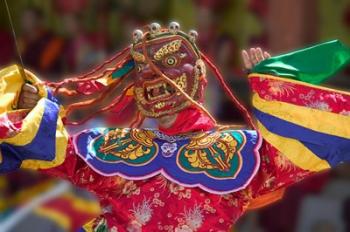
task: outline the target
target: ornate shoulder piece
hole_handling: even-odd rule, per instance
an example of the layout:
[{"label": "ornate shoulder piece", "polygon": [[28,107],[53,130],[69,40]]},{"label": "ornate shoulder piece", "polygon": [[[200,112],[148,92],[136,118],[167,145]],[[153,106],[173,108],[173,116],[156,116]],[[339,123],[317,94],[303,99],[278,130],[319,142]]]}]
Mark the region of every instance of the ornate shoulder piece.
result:
[{"label": "ornate shoulder piece", "polygon": [[132,166],[141,166],[146,164],[152,161],[156,156],[158,152],[158,148],[153,140],[155,136],[154,136],[152,132],[147,130],[131,129],[106,129],[102,135],[97,137],[91,145],[93,146],[92,149],[95,153],[95,157],[103,162],[116,163],[121,163]]},{"label": "ornate shoulder piece", "polygon": [[156,130],[144,129],[96,129],[83,132],[75,138],[75,143],[78,153],[91,167],[102,175],[116,175],[133,180],[145,179],[160,174],[172,181],[187,187],[198,187],[211,193],[222,194],[237,191],[245,187],[255,175],[260,163],[258,151],[260,144],[260,138],[255,131],[228,130],[197,133],[185,136],[168,136]]}]

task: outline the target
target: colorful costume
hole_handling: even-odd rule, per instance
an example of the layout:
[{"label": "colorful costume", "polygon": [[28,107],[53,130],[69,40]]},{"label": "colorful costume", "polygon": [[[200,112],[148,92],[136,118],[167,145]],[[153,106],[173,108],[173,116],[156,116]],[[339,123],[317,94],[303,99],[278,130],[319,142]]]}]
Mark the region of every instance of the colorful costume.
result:
[{"label": "colorful costume", "polygon": [[[103,212],[100,217],[83,227],[83,231],[228,231],[246,210],[263,206],[281,198],[286,187],[310,175],[350,159],[350,131],[348,127],[350,93],[316,86],[350,61],[350,51],[337,41],[327,43],[263,61],[252,70],[249,79],[253,94],[253,112],[258,122],[254,123],[248,113],[228,89],[218,71],[206,56],[197,49],[195,42],[197,35],[194,30],[187,34],[180,31],[178,23],[171,23],[168,29],[163,29],[157,24],[151,24],[148,32],[134,31],[134,44],[88,74],[58,83],[40,83],[31,72],[26,72],[26,80],[38,87],[42,98],[32,111],[15,110],[16,101],[23,82],[17,65],[1,71],[0,139],[1,157],[0,172],[6,172],[20,167],[38,169],[45,173],[70,180],[73,184],[88,189],[99,197]],[[123,92],[107,105],[103,106],[81,122],[100,112],[112,112],[118,117],[135,103],[139,110],[130,128],[97,128],[89,129],[69,138],[63,124],[74,124],[67,119],[73,110],[99,102],[117,91],[112,91],[127,82]],[[237,130],[237,126],[219,126],[202,105],[206,82],[205,63],[211,67],[231,99],[241,111],[252,130]],[[161,119],[177,114],[176,118],[169,128],[149,129],[139,129],[144,117]],[[59,94],[70,96],[85,95],[94,99],[62,108],[54,96]]]}]

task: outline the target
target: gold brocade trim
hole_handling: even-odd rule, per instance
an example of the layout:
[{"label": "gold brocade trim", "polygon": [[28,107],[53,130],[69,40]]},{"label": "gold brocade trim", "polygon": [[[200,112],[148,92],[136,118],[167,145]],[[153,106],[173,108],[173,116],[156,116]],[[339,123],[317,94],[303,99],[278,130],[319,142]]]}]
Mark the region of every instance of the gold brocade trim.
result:
[{"label": "gold brocade trim", "polygon": [[142,53],[135,51],[132,49],[131,50],[131,55],[136,62],[140,63],[144,63],[145,61],[145,57]]},{"label": "gold brocade trim", "polygon": [[[146,164],[151,162],[156,156],[158,152],[158,145],[152,140],[155,138],[154,134],[150,131],[146,130],[132,129],[130,131],[125,129],[114,129],[116,130],[109,131],[107,135],[104,136],[104,144],[100,147],[99,152],[105,155],[110,154],[117,157],[121,159],[120,161],[109,161],[96,156],[101,161],[110,163],[125,162],[125,160],[136,160],[141,157],[151,154],[153,155],[147,162],[138,164],[134,164],[127,162],[128,165],[135,166],[142,166]],[[115,149],[121,146],[125,146],[124,148],[118,151]],[[128,132],[130,137],[126,139]],[[116,141],[110,141],[117,139]],[[154,150],[151,149],[154,147]],[[100,137],[96,138],[99,139]]]},{"label": "gold brocade trim", "polygon": [[[178,39],[183,41],[181,42],[184,43],[195,53],[197,58],[200,58],[200,53],[198,48],[194,42],[190,40],[189,36],[186,34],[182,32],[178,32],[176,35],[166,32],[167,33],[162,33],[146,41],[146,45],[152,44],[156,41],[158,41],[163,40],[161,41],[172,39],[170,40],[174,40]],[[136,48],[141,47],[142,41],[132,45],[133,48]]]},{"label": "gold brocade trim", "polygon": [[147,147],[150,147],[154,145],[153,138],[154,140],[155,136],[151,131],[147,130],[134,130],[136,129],[130,131],[130,133],[131,138],[132,138],[139,143]]},{"label": "gold brocade trim", "polygon": [[188,149],[203,149],[213,145],[221,135],[219,134],[221,133],[215,133],[209,134],[209,135],[205,133],[203,133],[193,136],[186,147]]},{"label": "gold brocade trim", "polygon": [[[190,171],[184,167],[180,161],[180,155],[178,155],[176,161],[178,166],[182,170],[187,173],[202,173],[211,178],[218,179],[230,179],[235,178],[239,174],[242,167],[242,158],[240,153],[246,142],[245,136],[241,133],[244,140],[241,147],[237,150],[237,142],[233,136],[228,133],[216,132],[209,135],[205,133],[198,136],[191,137],[189,144],[184,146],[179,149],[178,154],[181,154],[183,151],[183,157],[185,157],[189,163],[193,168],[198,168],[203,170],[197,171]],[[231,161],[236,154],[239,159],[239,166],[233,176],[222,178],[218,178],[211,175],[206,171],[210,170],[217,169],[221,171],[228,171],[231,167]],[[220,152],[216,149],[219,149],[225,156],[224,158],[217,154]],[[210,161],[209,156],[216,161],[216,164]]]},{"label": "gold brocade trim", "polygon": [[164,45],[156,52],[155,51],[154,58],[155,60],[159,61],[164,57],[170,54],[172,54],[176,52],[180,49],[182,42],[182,40],[173,40],[175,41],[171,41],[171,42]]},{"label": "gold brocade trim", "polygon": [[175,107],[171,109],[165,111],[157,112],[159,113],[154,112],[146,111],[140,103],[141,102],[136,101],[136,103],[140,112],[145,116],[148,117],[153,118],[157,118],[161,116],[172,114],[173,114],[182,110],[190,106],[191,104],[191,103],[187,101],[177,107]]}]

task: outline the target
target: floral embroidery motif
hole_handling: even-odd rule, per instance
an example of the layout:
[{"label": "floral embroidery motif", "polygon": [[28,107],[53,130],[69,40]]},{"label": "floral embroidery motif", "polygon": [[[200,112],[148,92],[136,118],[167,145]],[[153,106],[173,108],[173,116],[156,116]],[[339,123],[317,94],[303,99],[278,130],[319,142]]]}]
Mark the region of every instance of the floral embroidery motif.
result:
[{"label": "floral embroidery motif", "polygon": [[287,159],[287,157],[282,154],[278,151],[276,156],[274,157],[274,161],[277,167],[282,171],[291,171],[295,170],[295,166]]},{"label": "floral embroidery motif", "polygon": [[122,190],[122,194],[127,195],[129,197],[131,197],[131,195],[139,195],[140,193],[140,187],[137,186],[134,182],[135,181],[130,181],[126,182]]},{"label": "floral embroidery motif", "polygon": [[340,112],[340,114],[346,116],[350,116],[350,111],[346,110],[344,110]]},{"label": "floral embroidery motif", "polygon": [[203,210],[207,213],[215,213],[216,211],[216,209],[210,205],[211,201],[208,197],[207,199],[205,199],[203,207]]},{"label": "floral embroidery motif", "polygon": [[185,199],[190,199],[191,197],[191,189],[187,188],[184,187],[174,183],[170,182],[168,188],[170,193],[175,195],[178,196],[178,200]]},{"label": "floral embroidery motif", "polygon": [[118,232],[118,228],[117,228],[114,226],[113,226],[110,231],[113,232]]},{"label": "floral embroidery motif", "polygon": [[160,195],[159,193],[155,193],[154,196],[152,203],[152,205],[154,205],[156,207],[161,206],[159,207],[164,207],[165,203],[166,202],[164,202],[160,199]]},{"label": "floral embroidery motif", "polygon": [[192,209],[187,210],[185,207],[183,214],[182,213],[185,224],[181,225],[175,229],[176,232],[195,231],[201,227],[203,223],[204,218],[201,207],[199,205],[195,204]]},{"label": "floral embroidery motif", "polygon": [[331,112],[331,108],[330,107],[326,102],[318,101],[314,101],[307,104],[308,107],[320,110],[325,111]]},{"label": "floral embroidery motif", "polygon": [[181,225],[180,227],[175,228],[175,232],[193,232],[193,231],[189,226],[185,225]]},{"label": "floral embroidery motif", "polygon": [[227,205],[230,207],[238,207],[238,199],[236,198],[231,194],[226,194],[221,196],[223,200],[224,199],[226,202],[227,200]]},{"label": "floral embroidery motif", "polygon": [[277,80],[274,78],[263,76],[258,75],[251,78],[250,79],[251,84],[254,92],[258,94],[263,99],[271,101],[271,100],[275,100],[298,105],[301,106],[305,106],[319,110],[324,111],[349,115],[345,112],[350,111],[350,107],[345,103],[350,101],[350,95],[343,94],[331,89],[319,88],[316,86],[311,86],[305,85],[301,83],[290,82],[286,79],[282,80]]},{"label": "floral embroidery motif", "polygon": [[135,220],[133,221],[131,221],[128,226],[127,229],[128,232],[142,232],[142,225],[138,222]]},{"label": "floral embroidery motif", "polygon": [[157,179],[156,184],[160,186],[159,187],[160,189],[164,189],[167,188],[170,182],[163,176],[161,175],[159,175],[155,178]]},{"label": "floral embroidery motif", "polygon": [[137,205],[133,204],[133,209],[129,211],[131,211],[136,221],[142,225],[145,225],[151,219],[153,211],[151,202],[148,198],[148,200],[144,199],[141,203]]},{"label": "floral embroidery motif", "polygon": [[293,94],[296,88],[293,85],[293,84],[281,81],[272,81],[268,83],[269,88],[269,92],[270,92],[274,95],[284,95],[288,96],[291,94]]}]

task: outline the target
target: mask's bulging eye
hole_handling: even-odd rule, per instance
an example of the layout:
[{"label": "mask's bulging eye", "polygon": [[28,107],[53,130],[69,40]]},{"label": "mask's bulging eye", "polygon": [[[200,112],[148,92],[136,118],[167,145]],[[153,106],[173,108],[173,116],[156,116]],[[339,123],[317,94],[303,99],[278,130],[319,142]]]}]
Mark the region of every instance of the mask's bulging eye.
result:
[{"label": "mask's bulging eye", "polygon": [[174,56],[169,56],[165,58],[163,62],[164,64],[165,65],[171,67],[175,66],[177,63],[178,62],[176,57]]},{"label": "mask's bulging eye", "polygon": [[142,70],[142,66],[141,65],[137,65],[136,68],[137,72],[141,72]]}]

